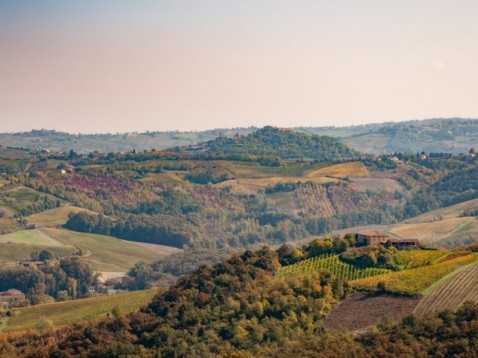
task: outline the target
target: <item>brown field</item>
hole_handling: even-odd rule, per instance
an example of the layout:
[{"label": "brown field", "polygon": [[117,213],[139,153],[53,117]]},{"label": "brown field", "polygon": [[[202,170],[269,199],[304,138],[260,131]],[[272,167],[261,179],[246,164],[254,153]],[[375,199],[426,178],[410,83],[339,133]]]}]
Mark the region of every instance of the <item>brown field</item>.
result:
[{"label": "brown field", "polygon": [[341,331],[351,331],[360,332],[372,326],[375,326],[385,321],[389,321],[398,322],[404,317],[410,314],[418,303],[418,299],[385,295],[377,296],[369,296],[357,293],[350,296],[343,301],[334,306],[332,310],[325,320],[325,327],[329,329]]},{"label": "brown field", "polygon": [[398,191],[402,191],[403,188],[396,180],[387,178],[365,178],[351,177],[350,179],[352,182],[352,186],[356,189],[360,191],[375,190],[382,190],[392,192]]},{"label": "brown field", "polygon": [[8,217],[0,217],[0,233],[3,233],[10,232],[14,230],[19,228],[19,227],[16,220]]},{"label": "brown field", "polygon": [[353,162],[347,163],[338,164],[319,169],[311,172],[307,174],[307,177],[318,177],[329,176],[342,178],[347,177],[370,177],[370,174],[362,162]]},{"label": "brown field", "polygon": [[423,214],[411,219],[407,220],[406,223],[421,223],[447,219],[459,217],[463,212],[465,210],[469,208],[478,206],[478,199],[474,199],[468,201],[451,206],[431,211]]},{"label": "brown field", "polygon": [[276,176],[278,177],[256,178],[244,178],[236,180],[230,180],[226,181],[216,184],[217,187],[232,187],[233,193],[252,193],[257,192],[258,189],[263,189],[270,186],[273,186],[280,183],[287,183],[308,182],[314,182],[320,184],[332,182],[336,182],[339,180],[334,178],[328,177],[288,177]]},{"label": "brown field", "polygon": [[448,248],[452,248],[461,246],[465,246],[473,244],[478,243],[478,218],[475,217],[474,219],[467,223],[463,225],[459,228],[447,236],[432,244],[434,245],[432,246]]},{"label": "brown field", "polygon": [[415,238],[426,244],[431,244],[440,240],[450,235],[468,223],[475,219],[470,217],[466,217],[464,218],[452,218],[433,222],[423,223],[398,224],[390,230],[391,234],[404,238]]}]

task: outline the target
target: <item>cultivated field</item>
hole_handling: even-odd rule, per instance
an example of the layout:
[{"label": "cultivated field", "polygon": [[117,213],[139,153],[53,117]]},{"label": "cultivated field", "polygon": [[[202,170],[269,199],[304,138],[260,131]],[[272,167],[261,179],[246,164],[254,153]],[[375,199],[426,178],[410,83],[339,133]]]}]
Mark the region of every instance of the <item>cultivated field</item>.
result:
[{"label": "cultivated field", "polygon": [[0,243],[11,243],[32,245],[50,247],[63,246],[62,243],[50,237],[43,232],[39,230],[35,229],[36,230],[22,230],[18,231],[8,234],[4,235],[0,235]]},{"label": "cultivated field", "polygon": [[352,162],[348,163],[345,163],[328,166],[320,169],[309,172],[306,176],[309,177],[314,177],[329,176],[341,178],[350,177],[370,177],[370,174],[362,162]]},{"label": "cultivated field", "polygon": [[471,254],[455,258],[431,265],[380,275],[353,281],[352,286],[357,289],[367,291],[375,291],[379,283],[383,284],[386,292],[397,294],[410,295],[419,295],[427,288],[440,279],[451,273],[460,267],[478,261],[478,255]]},{"label": "cultivated field", "polygon": [[372,326],[376,326],[382,322],[398,322],[406,316],[412,313],[419,300],[414,298],[383,295],[377,296],[371,296],[355,293],[345,299],[333,307],[331,312],[326,318],[324,324],[326,328],[338,331],[350,331],[361,332]]},{"label": "cultivated field", "polygon": [[30,188],[22,186],[19,186],[6,192],[5,195],[6,199],[2,202],[2,206],[7,208],[16,213],[23,209],[25,209],[29,206],[36,202],[41,202],[45,197],[50,201],[57,201],[58,198],[48,194],[42,193]]},{"label": "cultivated field", "polygon": [[445,282],[439,285],[421,300],[412,312],[418,316],[424,316],[425,314],[446,309],[456,310],[458,308],[465,302],[470,300],[473,301],[478,302],[478,264],[474,263],[469,266],[467,266],[458,272],[453,272],[450,277],[445,277]]},{"label": "cultivated field", "polygon": [[98,271],[126,271],[132,267],[137,261],[153,262],[164,256],[145,248],[113,237],[101,235],[75,232],[63,229],[52,228],[44,229],[46,234],[65,245],[70,245],[81,249],[84,259],[89,261],[93,270]]},{"label": "cultivated field", "polygon": [[399,191],[399,192],[403,190],[403,187],[396,180],[387,178],[374,178],[376,177],[367,178],[351,177],[350,179],[354,188],[360,191],[375,190],[381,190],[391,192]]},{"label": "cultivated field", "polygon": [[37,227],[49,227],[62,225],[66,223],[68,219],[68,215],[71,211],[75,213],[85,211],[91,213],[91,211],[77,207],[73,206],[64,206],[48,210],[26,217],[29,224],[33,224]]},{"label": "cultivated field", "polygon": [[478,218],[475,217],[471,220],[450,234],[432,244],[436,247],[452,248],[461,246],[465,246],[478,243]]},{"label": "cultivated field", "polygon": [[75,247],[67,245],[55,246],[41,246],[25,244],[7,243],[0,243],[0,263],[11,264],[17,264],[21,260],[26,260],[31,258],[31,253],[34,251],[38,252],[46,249],[51,252],[57,255],[62,256],[68,256],[73,254],[78,251]]},{"label": "cultivated field", "polygon": [[350,281],[373,276],[391,272],[387,269],[377,268],[368,268],[362,269],[346,263],[340,260],[338,255],[326,254],[318,256],[312,258],[300,261],[296,264],[285,266],[278,270],[277,275],[280,278],[286,277],[293,274],[300,273],[305,274],[316,271],[325,270],[331,271],[335,275],[341,279],[345,279]]},{"label": "cultivated field", "polygon": [[447,207],[434,210],[405,221],[405,223],[420,223],[433,222],[447,219],[460,217],[461,214],[467,209],[478,206],[478,199],[474,199]]},{"label": "cultivated field", "polygon": [[430,265],[438,262],[448,256],[450,252],[446,250],[415,250],[407,251],[403,250],[405,251],[400,251],[395,254],[392,259],[399,267],[406,268],[415,268]]},{"label": "cultivated field", "polygon": [[46,319],[50,321],[56,326],[67,325],[88,320],[97,319],[104,316],[112,311],[114,307],[118,306],[123,314],[132,312],[149,303],[158,290],[151,288],[150,290],[129,292],[112,295],[108,295],[70,301],[52,303],[22,308],[15,310],[13,317],[7,320],[3,330],[6,331],[21,331],[34,329],[41,320]]},{"label": "cultivated field", "polygon": [[19,228],[19,227],[16,220],[8,217],[0,217],[0,233],[5,233],[13,231]]},{"label": "cultivated field", "polygon": [[457,217],[431,222],[403,224],[396,224],[390,231],[390,233],[399,237],[406,238],[415,238],[426,244],[432,244],[449,236],[467,224],[475,220],[473,217]]}]

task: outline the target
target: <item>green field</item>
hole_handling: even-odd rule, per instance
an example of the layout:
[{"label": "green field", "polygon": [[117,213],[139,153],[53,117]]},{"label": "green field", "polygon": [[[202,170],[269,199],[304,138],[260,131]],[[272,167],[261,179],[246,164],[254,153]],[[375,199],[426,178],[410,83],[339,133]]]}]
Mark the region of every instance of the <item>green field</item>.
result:
[{"label": "green field", "polygon": [[4,323],[4,331],[21,331],[34,329],[41,319],[45,318],[50,321],[56,326],[60,326],[100,318],[111,312],[114,307],[118,306],[123,314],[132,312],[149,303],[158,290],[151,288],[150,290],[129,292],[112,295],[101,296],[71,301],[60,302],[26,307],[15,310],[14,315]]},{"label": "green field", "polygon": [[[22,210],[25,209],[33,204],[38,202],[42,202],[46,196],[49,201],[55,202],[59,199],[57,197],[43,193],[27,187],[23,186],[18,186],[18,187],[11,189],[4,193],[5,199],[1,202],[1,206],[6,208],[14,213],[18,213]],[[64,203],[64,201],[60,200],[60,203]]]},{"label": "green field", "polygon": [[31,258],[31,253],[34,251],[40,251],[46,249],[51,252],[57,255],[62,256],[66,256],[71,255],[78,251],[75,247],[62,245],[63,246],[41,246],[25,244],[7,243],[0,243],[0,263],[4,262],[8,263],[17,262],[21,260],[26,260]]},{"label": "green field", "polygon": [[43,230],[45,234],[65,245],[69,245],[74,246],[82,250],[84,258],[89,261],[93,270],[98,271],[127,271],[138,261],[152,262],[157,260],[164,256],[145,248],[113,237],[101,235],[75,232],[64,229],[50,228]]},{"label": "green field", "polygon": [[64,206],[62,207],[56,208],[48,210],[26,217],[29,224],[33,224],[37,227],[50,227],[55,226],[62,225],[66,223],[68,219],[68,214],[71,212],[76,212],[74,213],[85,211],[91,213],[91,211],[77,207],[73,206]]},{"label": "green field", "polygon": [[36,230],[22,230],[18,231],[8,234],[4,235],[0,235],[0,243],[12,243],[51,247],[62,246],[64,245],[60,242],[51,238],[43,232],[35,229]]}]

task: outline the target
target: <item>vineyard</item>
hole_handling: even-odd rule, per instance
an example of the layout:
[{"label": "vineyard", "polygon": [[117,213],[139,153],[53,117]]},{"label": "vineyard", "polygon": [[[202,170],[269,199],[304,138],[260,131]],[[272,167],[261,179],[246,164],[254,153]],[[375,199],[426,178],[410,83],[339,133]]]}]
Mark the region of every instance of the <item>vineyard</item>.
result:
[{"label": "vineyard", "polygon": [[444,258],[450,254],[450,252],[445,250],[415,250],[411,251],[400,251],[394,255],[393,259],[394,263],[400,267],[407,268],[415,268],[428,265],[435,263]]},{"label": "vineyard", "polygon": [[477,302],[478,300],[478,265],[476,264],[459,272],[448,280],[422,299],[414,310],[414,313],[418,316],[423,316],[426,314],[436,311],[441,311],[445,309],[450,309],[454,310],[461,306],[465,302],[471,300]]},{"label": "vineyard", "polygon": [[306,216],[310,217],[330,217],[337,213],[336,212],[331,203],[327,195],[327,189],[320,185],[313,184],[309,184],[301,187],[294,193],[294,197],[297,207],[301,209]]},{"label": "vineyard", "polygon": [[352,282],[352,286],[358,290],[369,291],[373,292],[377,290],[377,285],[380,283],[385,291],[393,294],[414,295],[418,295],[425,289],[441,278],[452,272],[460,266],[472,263],[478,259],[478,255],[470,254],[435,264],[402,271],[365,278]]},{"label": "vineyard", "polygon": [[330,271],[339,278],[351,281],[388,273],[391,270],[380,268],[359,268],[341,261],[339,255],[329,254],[325,254],[301,261],[295,264],[282,267],[277,274],[278,278],[283,278],[293,274],[300,273],[306,274],[315,271],[326,270]]}]

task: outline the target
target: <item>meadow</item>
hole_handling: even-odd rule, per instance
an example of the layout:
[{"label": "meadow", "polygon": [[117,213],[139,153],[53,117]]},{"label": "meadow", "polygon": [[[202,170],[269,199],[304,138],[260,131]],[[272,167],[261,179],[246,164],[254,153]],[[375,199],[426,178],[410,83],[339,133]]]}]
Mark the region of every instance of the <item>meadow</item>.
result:
[{"label": "meadow", "polygon": [[22,331],[35,329],[40,322],[46,319],[51,322],[54,326],[60,326],[67,325],[88,320],[99,319],[112,312],[115,307],[119,308],[121,314],[126,314],[137,310],[151,301],[153,297],[157,292],[157,288],[148,290],[120,293],[112,295],[105,295],[77,300],[52,303],[39,305],[16,309],[13,316],[4,323],[3,331],[7,332],[14,331]]},{"label": "meadow", "polygon": [[44,231],[48,236],[58,241],[64,245],[74,246],[81,250],[83,256],[90,264],[93,270],[98,271],[128,271],[137,261],[151,262],[156,261],[164,256],[146,248],[109,236],[93,234],[75,232],[64,229],[54,228],[45,228]]},{"label": "meadow", "polygon": [[46,210],[42,212],[28,216],[26,219],[30,225],[32,223],[36,227],[44,227],[59,226],[64,224],[67,222],[69,213],[73,212],[75,213],[85,211],[90,213],[94,213],[89,210],[73,206],[62,206],[62,207]]}]

